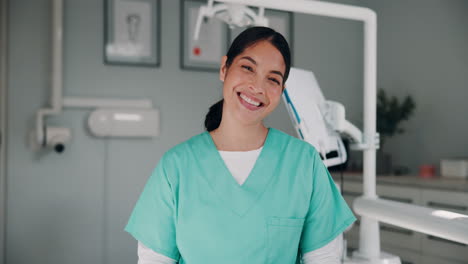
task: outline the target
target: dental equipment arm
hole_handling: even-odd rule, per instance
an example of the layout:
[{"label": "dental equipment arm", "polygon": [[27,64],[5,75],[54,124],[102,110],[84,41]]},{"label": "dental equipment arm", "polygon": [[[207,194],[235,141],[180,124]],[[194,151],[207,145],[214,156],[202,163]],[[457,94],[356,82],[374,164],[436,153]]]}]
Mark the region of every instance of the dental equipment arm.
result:
[{"label": "dental equipment arm", "polygon": [[52,0],[52,19],[51,30],[52,36],[51,45],[51,73],[50,106],[45,108],[41,108],[36,112],[34,130],[32,130],[30,143],[33,150],[37,151],[52,148],[58,153],[62,153],[65,149],[65,145],[71,138],[71,129],[63,127],[52,127],[47,125],[46,118],[49,116],[56,116],[61,114],[64,108],[71,108],[90,109],[97,108],[95,116],[103,117],[103,111],[110,113],[117,113],[113,116],[118,116],[122,117],[122,113],[128,116],[137,117],[131,122],[126,122],[121,118],[114,118],[107,119],[99,118],[98,122],[92,124],[99,126],[101,132],[105,129],[106,133],[97,134],[94,126],[90,129],[93,135],[104,137],[115,136],[138,137],[157,137],[158,133],[158,128],[159,112],[153,108],[151,100],[144,99],[136,100],[71,97],[65,97],[63,94],[63,64],[64,7],[63,0]]}]

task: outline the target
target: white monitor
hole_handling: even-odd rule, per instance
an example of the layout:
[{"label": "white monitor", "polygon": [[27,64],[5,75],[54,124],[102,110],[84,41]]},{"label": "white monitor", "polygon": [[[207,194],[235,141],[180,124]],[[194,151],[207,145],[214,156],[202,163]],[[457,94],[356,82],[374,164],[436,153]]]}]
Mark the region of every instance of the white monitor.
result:
[{"label": "white monitor", "polygon": [[324,163],[328,167],[338,165],[344,163],[348,157],[342,140],[338,132],[334,131],[324,118],[326,109],[326,101],[323,95],[316,79],[312,72],[296,68],[291,68],[290,74],[286,83],[286,88],[283,94],[283,99],[295,129],[299,138],[313,145],[320,154]]}]

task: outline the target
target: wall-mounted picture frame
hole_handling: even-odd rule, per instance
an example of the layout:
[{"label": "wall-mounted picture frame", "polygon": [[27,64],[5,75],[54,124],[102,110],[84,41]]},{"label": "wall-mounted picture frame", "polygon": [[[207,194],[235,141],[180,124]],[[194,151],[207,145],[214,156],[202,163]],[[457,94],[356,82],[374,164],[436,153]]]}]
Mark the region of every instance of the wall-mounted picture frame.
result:
[{"label": "wall-mounted picture frame", "polygon": [[104,48],[104,61],[106,64],[156,67],[160,66],[160,34],[161,8],[160,0],[104,0],[104,29],[105,33]]},{"label": "wall-mounted picture frame", "polygon": [[[269,27],[272,28],[283,35],[288,42],[289,45],[292,53],[293,49],[293,26],[294,16],[292,12],[288,12],[268,9],[265,9],[265,15],[269,21]],[[235,27],[237,28],[229,29],[229,45],[244,29],[245,31],[246,27],[242,28]]]},{"label": "wall-mounted picture frame", "polygon": [[220,66],[222,56],[223,56],[227,53],[228,43],[228,26],[223,22],[214,18],[207,21],[204,21],[201,27],[198,41],[194,41],[194,32],[200,6],[206,4],[206,1],[202,0],[181,0],[181,8],[180,12],[181,18],[181,41],[180,64],[182,69],[204,71],[218,71]]}]

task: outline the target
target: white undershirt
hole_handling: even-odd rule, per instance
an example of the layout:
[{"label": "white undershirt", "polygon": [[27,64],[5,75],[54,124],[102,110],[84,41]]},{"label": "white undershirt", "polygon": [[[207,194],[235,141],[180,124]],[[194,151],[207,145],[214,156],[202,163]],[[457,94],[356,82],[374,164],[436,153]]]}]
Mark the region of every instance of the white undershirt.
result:
[{"label": "white undershirt", "polygon": [[[257,159],[261,152],[262,148],[250,151],[219,151],[220,155],[231,174],[239,185],[242,185],[248,177],[255,164]],[[321,248],[307,253],[302,256],[302,260],[303,264],[337,264],[341,263],[341,256],[343,249],[342,235],[340,235],[329,243]],[[177,264],[176,260],[171,259],[152,250],[140,242],[138,242],[138,264]]]},{"label": "white undershirt", "polygon": [[226,166],[232,175],[239,185],[242,185],[248,177],[254,166],[258,157],[260,154],[263,147],[255,150],[249,151],[219,151],[220,155],[224,161]]}]

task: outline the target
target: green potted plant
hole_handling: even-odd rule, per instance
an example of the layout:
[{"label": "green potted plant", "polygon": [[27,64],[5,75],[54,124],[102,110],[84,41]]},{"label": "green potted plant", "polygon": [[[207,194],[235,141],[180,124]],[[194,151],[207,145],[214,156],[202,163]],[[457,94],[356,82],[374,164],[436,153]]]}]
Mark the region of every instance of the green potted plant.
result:
[{"label": "green potted plant", "polygon": [[377,95],[377,130],[380,135],[380,148],[377,154],[377,173],[382,174],[393,174],[392,167],[391,155],[384,151],[384,146],[387,139],[398,134],[402,134],[404,130],[400,125],[402,121],[408,120],[413,114],[415,107],[415,103],[412,97],[408,95],[401,101],[395,96],[388,96],[386,92],[382,89],[379,89]]}]

